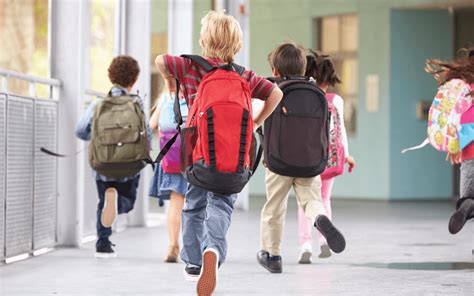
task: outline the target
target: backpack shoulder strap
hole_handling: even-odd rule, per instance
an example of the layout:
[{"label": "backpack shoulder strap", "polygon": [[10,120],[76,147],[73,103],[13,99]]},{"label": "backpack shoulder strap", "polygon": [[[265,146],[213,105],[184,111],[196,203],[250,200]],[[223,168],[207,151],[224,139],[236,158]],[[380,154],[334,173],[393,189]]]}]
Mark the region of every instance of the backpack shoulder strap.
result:
[{"label": "backpack shoulder strap", "polygon": [[234,63],[231,64],[234,70],[241,76],[243,75],[245,71],[245,67],[239,65]]},{"label": "backpack shoulder strap", "polygon": [[204,58],[198,55],[192,55],[183,54],[181,57],[189,59],[195,63],[199,65],[204,69],[206,73],[210,72],[214,70],[214,67]]},{"label": "backpack shoulder strap", "polygon": [[297,76],[290,75],[283,77],[283,80],[292,81],[310,81],[310,77],[304,76]]},{"label": "backpack shoulder strap", "polygon": [[243,75],[245,71],[244,67],[234,63],[229,63],[228,65],[224,65],[220,67],[215,67],[207,60],[201,56],[197,55],[192,55],[183,54],[181,57],[189,59],[203,68],[206,73],[208,73],[218,68],[220,68],[228,70],[232,70],[236,72],[241,76]]},{"label": "backpack shoulder strap", "polygon": [[279,77],[275,77],[271,76],[273,77],[267,77],[266,79],[271,82],[274,83],[280,84],[283,80],[283,78]]},{"label": "backpack shoulder strap", "polygon": [[326,96],[327,100],[332,103],[334,99],[336,94],[334,93],[327,93]]}]

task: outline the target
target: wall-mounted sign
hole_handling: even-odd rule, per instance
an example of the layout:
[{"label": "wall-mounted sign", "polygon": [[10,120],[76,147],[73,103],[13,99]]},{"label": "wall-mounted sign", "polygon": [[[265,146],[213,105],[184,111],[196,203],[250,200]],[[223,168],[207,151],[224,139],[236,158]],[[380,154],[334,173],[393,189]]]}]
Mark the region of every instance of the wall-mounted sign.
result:
[{"label": "wall-mounted sign", "polygon": [[379,110],[379,76],[376,74],[369,74],[366,78],[366,111],[370,113],[378,112]]}]

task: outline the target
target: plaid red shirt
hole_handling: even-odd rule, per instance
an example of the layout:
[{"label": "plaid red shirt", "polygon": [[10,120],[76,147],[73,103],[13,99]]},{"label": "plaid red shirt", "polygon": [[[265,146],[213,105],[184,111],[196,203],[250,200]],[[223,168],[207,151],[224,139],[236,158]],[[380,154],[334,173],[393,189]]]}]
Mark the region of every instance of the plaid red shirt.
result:
[{"label": "plaid red shirt", "polygon": [[[184,94],[188,100],[192,101],[194,98],[198,89],[199,84],[203,77],[207,74],[202,67],[196,64],[189,59],[170,55],[165,55],[164,60],[166,68],[170,75],[172,75],[179,80],[179,81],[184,87]],[[258,98],[256,99],[266,100],[272,91],[275,85],[263,77],[257,75],[252,71],[246,70],[242,76],[247,82],[248,80],[252,98]],[[217,66],[225,64],[222,60],[216,59],[207,59],[213,66]]]}]

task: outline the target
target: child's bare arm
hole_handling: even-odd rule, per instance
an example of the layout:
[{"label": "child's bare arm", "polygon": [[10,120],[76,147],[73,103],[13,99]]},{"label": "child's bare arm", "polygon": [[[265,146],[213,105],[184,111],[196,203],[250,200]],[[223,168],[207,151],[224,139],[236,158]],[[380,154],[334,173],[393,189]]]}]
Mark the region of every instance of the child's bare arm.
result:
[{"label": "child's bare arm", "polygon": [[283,95],[282,91],[277,87],[275,87],[270,94],[264,104],[263,108],[259,114],[254,118],[254,127],[255,131],[260,125],[262,125],[266,118],[271,115],[271,114],[275,109],[281,100],[281,99]]},{"label": "child's bare arm", "polygon": [[157,130],[158,128],[158,124],[160,109],[158,105],[157,103],[157,105],[151,116],[149,121],[149,125],[152,130]]},{"label": "child's bare arm", "polygon": [[172,92],[176,91],[176,85],[175,76],[169,73],[166,67],[165,60],[165,55],[158,55],[155,60],[155,66],[156,64],[158,70],[162,76],[165,82],[168,89]]}]

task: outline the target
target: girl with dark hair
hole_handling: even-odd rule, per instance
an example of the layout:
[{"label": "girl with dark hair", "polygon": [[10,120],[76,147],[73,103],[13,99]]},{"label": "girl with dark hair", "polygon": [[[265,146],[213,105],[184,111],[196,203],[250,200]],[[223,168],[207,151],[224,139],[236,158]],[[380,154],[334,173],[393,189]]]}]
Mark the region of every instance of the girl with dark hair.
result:
[{"label": "girl with dark hair", "polygon": [[[305,76],[313,78],[321,89],[326,93],[329,87],[333,87],[341,81],[337,74],[333,63],[328,55],[323,55],[313,51],[309,50],[306,57],[307,61]],[[341,164],[342,170],[337,174],[341,174],[344,169],[344,163],[348,163],[350,172],[355,165],[355,159],[349,154],[348,147],[347,136],[343,116],[344,103],[342,98],[336,94],[327,93],[326,97],[329,103],[335,107],[336,115],[337,122],[331,121],[331,133],[339,138],[334,140],[342,144],[343,155]],[[307,263],[311,263],[312,245],[311,226],[306,218],[301,208],[298,208],[298,226],[299,240],[301,248],[299,259],[299,263],[303,264]],[[331,218],[331,196],[334,179],[336,174],[325,174],[327,170],[321,176],[322,183],[321,186],[321,195],[328,218]],[[320,258],[326,258],[331,256],[331,252],[324,237],[318,232],[317,234],[320,245]]]},{"label": "girl with dark hair", "polygon": [[[453,164],[461,164],[460,199],[457,203],[456,211],[450,219],[448,227],[450,233],[455,234],[460,231],[468,220],[474,218],[474,105],[471,104],[467,111],[463,112],[460,119],[461,127],[458,131],[459,149],[457,153],[448,152],[446,159]],[[468,85],[471,91],[469,96],[473,97],[474,91],[474,47],[461,50],[459,57],[451,62],[436,60],[428,60],[425,69],[428,73],[432,74],[441,86],[442,85],[459,81],[456,85]]]}]

